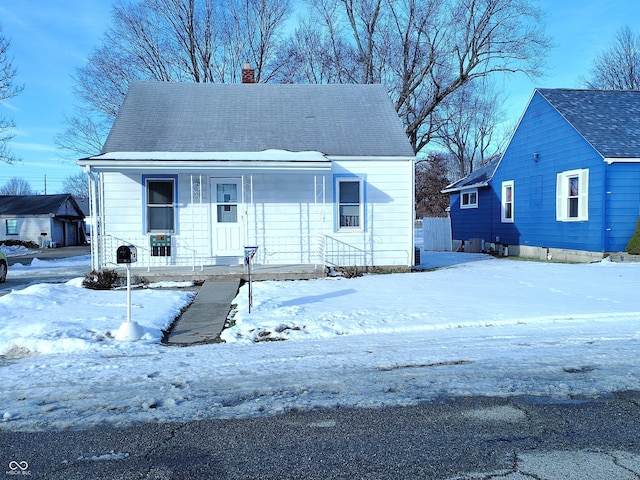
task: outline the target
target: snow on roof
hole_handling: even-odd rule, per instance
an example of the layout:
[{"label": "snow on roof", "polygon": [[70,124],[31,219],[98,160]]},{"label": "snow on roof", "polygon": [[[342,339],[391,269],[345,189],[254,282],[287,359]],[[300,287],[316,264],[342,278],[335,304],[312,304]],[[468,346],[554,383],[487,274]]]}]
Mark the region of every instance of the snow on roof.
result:
[{"label": "snow on roof", "polygon": [[135,161],[149,160],[168,161],[176,160],[197,161],[263,161],[308,162],[331,162],[328,158],[320,152],[313,151],[295,152],[285,150],[271,149],[257,152],[170,152],[164,151],[142,152],[109,152],[90,157],[90,160],[119,160],[124,161],[128,160]]}]

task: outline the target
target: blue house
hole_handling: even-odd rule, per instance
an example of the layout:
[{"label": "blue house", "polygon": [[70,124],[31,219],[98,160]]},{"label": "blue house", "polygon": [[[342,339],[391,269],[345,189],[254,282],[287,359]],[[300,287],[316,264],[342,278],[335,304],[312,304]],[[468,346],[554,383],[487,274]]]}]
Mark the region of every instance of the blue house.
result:
[{"label": "blue house", "polygon": [[614,91],[547,89],[536,89],[502,157],[447,187],[444,192],[449,193],[453,239],[466,242],[476,238],[485,250],[508,248],[508,254],[560,260],[583,260],[601,258],[607,253],[623,251],[634,232],[640,213],[640,91]]}]

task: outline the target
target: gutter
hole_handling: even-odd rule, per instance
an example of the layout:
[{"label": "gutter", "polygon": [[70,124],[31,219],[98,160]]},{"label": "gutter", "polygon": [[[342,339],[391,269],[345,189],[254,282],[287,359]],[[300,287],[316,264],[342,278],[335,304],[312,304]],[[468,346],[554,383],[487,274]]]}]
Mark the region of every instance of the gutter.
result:
[{"label": "gutter", "polygon": [[489,186],[489,184],[487,181],[483,182],[482,182],[474,184],[466,185],[458,187],[452,187],[450,188],[448,187],[440,191],[442,192],[439,193],[447,194],[469,189],[485,187]]}]

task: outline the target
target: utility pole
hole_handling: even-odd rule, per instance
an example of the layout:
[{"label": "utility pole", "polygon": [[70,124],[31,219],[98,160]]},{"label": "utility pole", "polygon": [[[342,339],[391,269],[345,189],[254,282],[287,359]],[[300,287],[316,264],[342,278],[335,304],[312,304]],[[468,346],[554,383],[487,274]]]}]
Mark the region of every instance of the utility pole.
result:
[{"label": "utility pole", "polygon": [[44,195],[48,194],[47,193],[47,188],[46,173],[44,176]]}]

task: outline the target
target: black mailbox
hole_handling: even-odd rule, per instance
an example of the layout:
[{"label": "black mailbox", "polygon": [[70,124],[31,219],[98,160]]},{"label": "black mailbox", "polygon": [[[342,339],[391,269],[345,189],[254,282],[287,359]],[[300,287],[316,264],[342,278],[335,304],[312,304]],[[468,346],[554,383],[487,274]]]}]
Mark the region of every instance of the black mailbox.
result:
[{"label": "black mailbox", "polygon": [[116,255],[118,264],[126,264],[135,263],[137,260],[137,254],[136,247],[131,245],[123,245],[118,247]]}]

